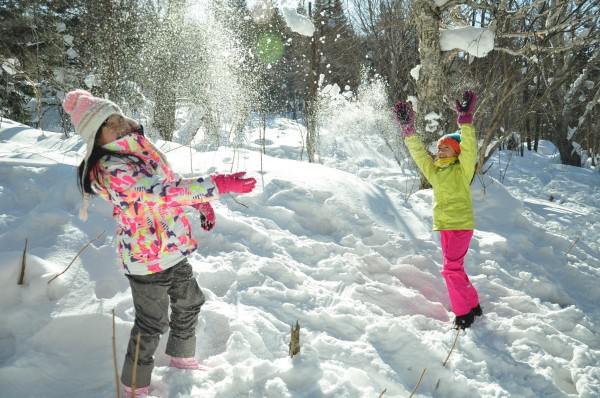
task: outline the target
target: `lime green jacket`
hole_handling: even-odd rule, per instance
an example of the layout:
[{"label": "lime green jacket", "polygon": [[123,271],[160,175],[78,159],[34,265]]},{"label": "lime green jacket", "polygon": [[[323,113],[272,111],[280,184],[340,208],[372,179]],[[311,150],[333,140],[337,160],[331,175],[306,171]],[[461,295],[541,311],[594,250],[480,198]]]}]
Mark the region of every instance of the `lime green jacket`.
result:
[{"label": "lime green jacket", "polygon": [[456,162],[444,168],[436,166],[432,157],[424,147],[419,138],[418,134],[414,134],[406,138],[405,142],[408,149],[415,162],[433,188],[433,230],[470,230],[475,229],[475,222],[472,204],[472,195],[470,186],[475,170],[478,149],[473,124],[462,124],[461,129],[461,151]]}]

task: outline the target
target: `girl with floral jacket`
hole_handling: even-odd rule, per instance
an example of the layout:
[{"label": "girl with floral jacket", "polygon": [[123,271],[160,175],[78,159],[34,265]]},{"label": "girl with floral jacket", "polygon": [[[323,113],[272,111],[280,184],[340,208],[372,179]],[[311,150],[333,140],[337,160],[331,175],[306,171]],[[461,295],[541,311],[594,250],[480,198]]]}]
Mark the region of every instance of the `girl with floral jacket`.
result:
[{"label": "girl with floral jacket", "polygon": [[[198,242],[193,238],[191,225],[183,207],[190,206],[201,212],[201,227],[209,231],[215,224],[215,214],[209,202],[228,192],[247,193],[254,189],[256,182],[254,178],[243,178],[244,172],[227,175],[215,175],[209,178],[183,178],[174,173],[162,152],[144,136],[142,127],[124,115],[119,107],[111,101],[96,97],[82,89],[67,93],[62,106],[70,116],[76,131],[86,143],[86,154],[78,169],[78,184],[84,195],[84,205],[79,215],[85,221],[90,195],[97,195],[113,204],[113,216],[117,225],[117,244],[120,262],[131,287],[135,315],[121,376],[124,397],[148,395],[155,354],[161,335],[170,330],[165,352],[171,356],[171,366],[183,369],[200,369],[195,356],[196,340],[195,333],[200,309],[205,299],[186,257],[198,248]],[[140,335],[137,364],[133,364]]]}]

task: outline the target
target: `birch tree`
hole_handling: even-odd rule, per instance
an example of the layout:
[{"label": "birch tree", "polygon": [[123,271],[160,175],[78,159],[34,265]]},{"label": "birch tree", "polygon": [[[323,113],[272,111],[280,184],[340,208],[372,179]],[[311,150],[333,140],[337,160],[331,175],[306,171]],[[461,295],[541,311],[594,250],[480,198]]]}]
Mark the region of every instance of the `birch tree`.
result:
[{"label": "birch tree", "polygon": [[[533,131],[534,137],[527,137],[535,148],[540,137],[551,140],[559,149],[562,162],[566,164],[580,165],[580,157],[573,144],[585,134],[583,130],[594,126],[578,122],[584,113],[588,116],[598,112],[597,88],[590,88],[585,82],[597,82],[599,24],[598,1],[578,1],[557,0],[553,1],[501,1],[498,5],[494,2],[469,2],[470,10],[462,13],[465,19],[493,30],[496,38],[495,52],[501,60],[504,79],[492,80],[498,84],[491,87],[482,84],[486,101],[482,103],[485,117],[477,119],[492,122],[484,126],[483,144],[480,153],[479,167],[491,157],[498,144],[497,139],[505,137],[513,130],[518,129],[528,135]],[[480,78],[482,82],[490,80],[491,70],[501,70],[493,63]],[[578,126],[580,130],[573,134],[571,129]]]},{"label": "birch tree", "polygon": [[[576,84],[581,74],[597,74],[598,57],[594,56],[598,48],[599,2],[559,0],[551,1],[449,1],[413,0],[413,10],[419,42],[420,71],[415,86],[419,107],[417,114],[420,124],[426,115],[435,114],[440,123],[422,128],[426,141],[435,139],[437,134],[448,130],[452,125],[452,99],[467,85],[480,93],[480,101],[475,115],[482,142],[479,155],[478,172],[482,168],[503,140],[515,129],[533,125],[531,118],[542,125],[536,129],[553,130],[552,140],[559,149],[564,163],[577,164],[579,160],[571,157],[579,156],[572,143],[579,133],[572,134],[572,127],[589,128],[590,123],[577,122],[584,112],[588,116],[597,111],[596,90],[585,93],[585,85]],[[496,45],[489,58],[474,58],[459,49],[443,53],[439,45],[439,29],[460,27],[466,25],[484,28],[494,33]],[[575,85],[579,96],[568,95],[571,91],[575,92]],[[588,103],[583,108],[577,101]]]}]

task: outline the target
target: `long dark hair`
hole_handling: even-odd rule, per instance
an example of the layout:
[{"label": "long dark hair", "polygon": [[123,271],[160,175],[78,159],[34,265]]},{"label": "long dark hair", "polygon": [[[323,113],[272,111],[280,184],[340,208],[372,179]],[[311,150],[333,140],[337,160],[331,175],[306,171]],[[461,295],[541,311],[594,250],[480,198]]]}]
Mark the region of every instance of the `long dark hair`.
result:
[{"label": "long dark hair", "polygon": [[[132,154],[122,153],[111,151],[94,144],[92,151],[87,160],[83,160],[78,167],[77,172],[77,183],[79,190],[83,193],[87,193],[91,195],[98,195],[91,187],[92,180],[101,182],[99,175],[99,170],[95,167],[99,161],[101,159],[106,156],[125,159],[133,165],[139,166],[140,158]],[[101,132],[102,126],[96,131],[94,143]],[[143,129],[133,131],[143,135]],[[83,175],[87,169],[87,175]]]}]

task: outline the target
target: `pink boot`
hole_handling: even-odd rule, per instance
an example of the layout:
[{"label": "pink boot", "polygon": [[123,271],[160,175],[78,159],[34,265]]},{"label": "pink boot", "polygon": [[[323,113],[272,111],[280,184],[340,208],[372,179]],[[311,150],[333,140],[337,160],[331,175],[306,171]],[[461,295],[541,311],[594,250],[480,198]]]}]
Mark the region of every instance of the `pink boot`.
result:
[{"label": "pink boot", "polygon": [[176,357],[172,357],[170,361],[170,366],[173,367],[181,369],[201,369],[201,367],[195,357],[185,358]]},{"label": "pink boot", "polygon": [[[145,387],[141,388],[136,388],[135,391],[135,397],[140,398],[148,395],[149,393],[149,387]],[[126,398],[130,398],[133,396],[133,392],[131,388],[127,386],[123,386],[123,397]]]}]

